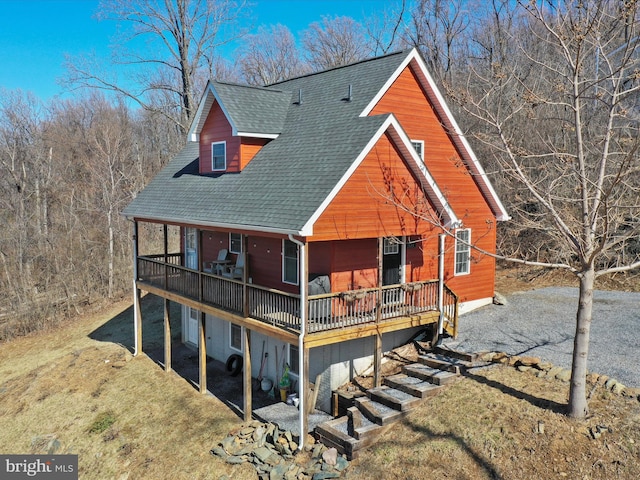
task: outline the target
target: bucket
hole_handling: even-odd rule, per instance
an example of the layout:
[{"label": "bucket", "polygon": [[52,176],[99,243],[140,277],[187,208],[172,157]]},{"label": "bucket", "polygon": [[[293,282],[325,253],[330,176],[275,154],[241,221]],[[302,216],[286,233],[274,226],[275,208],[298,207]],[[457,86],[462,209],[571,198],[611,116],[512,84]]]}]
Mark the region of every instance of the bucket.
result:
[{"label": "bucket", "polygon": [[263,378],[261,382],[261,390],[264,392],[268,392],[272,389],[273,385],[273,381],[268,378]]},{"label": "bucket", "polygon": [[289,391],[288,388],[280,388],[280,397],[282,402],[286,402],[287,401],[288,391]]}]

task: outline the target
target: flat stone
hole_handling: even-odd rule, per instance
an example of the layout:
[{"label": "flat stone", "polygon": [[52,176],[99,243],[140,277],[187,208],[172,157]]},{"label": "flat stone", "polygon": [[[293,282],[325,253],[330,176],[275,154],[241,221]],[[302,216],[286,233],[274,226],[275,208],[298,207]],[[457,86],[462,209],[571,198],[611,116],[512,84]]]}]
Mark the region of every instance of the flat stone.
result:
[{"label": "flat stone", "polygon": [[548,370],[547,375],[551,377],[554,377],[563,370],[562,367],[556,366],[555,366]]},{"label": "flat stone", "polygon": [[567,369],[562,369],[560,372],[555,375],[555,379],[556,378],[561,381],[566,382],[570,381],[571,375],[571,371]]},{"label": "flat stone", "polygon": [[257,457],[260,461],[265,462],[273,453],[271,450],[265,447],[258,447],[253,451],[253,455]]},{"label": "flat stone", "polygon": [[228,455],[225,450],[221,447],[214,447],[210,452],[211,454],[222,458],[225,459],[229,456]]},{"label": "flat stone", "polygon": [[324,471],[322,472],[318,472],[313,474],[312,480],[323,480],[335,478],[339,478],[341,473],[337,472],[328,472]]},{"label": "flat stone", "polygon": [[336,448],[330,448],[322,454],[322,458],[324,462],[332,466],[336,465],[337,460],[337,456],[338,456]]},{"label": "flat stone", "polygon": [[610,378],[605,382],[604,386],[606,390],[612,390],[615,384],[616,385],[618,383],[616,379]]},{"label": "flat stone", "polygon": [[532,370],[533,367],[525,365],[518,365],[516,368],[517,370],[521,372],[525,372],[531,370]]},{"label": "flat stone", "polygon": [[231,455],[233,456],[229,456],[226,458],[226,462],[230,464],[241,464],[246,462],[247,458],[244,456],[239,456]]},{"label": "flat stone", "polygon": [[528,366],[533,366],[539,364],[541,361],[541,359],[537,357],[529,356],[522,356],[517,360],[517,364],[519,365]]},{"label": "flat stone", "polygon": [[615,394],[619,395],[623,393],[626,387],[622,384],[618,382],[612,387],[611,391]]},{"label": "flat stone", "polygon": [[336,461],[336,465],[335,466],[336,470],[341,471],[345,470],[349,465],[349,463],[344,457],[340,456],[338,456]]}]

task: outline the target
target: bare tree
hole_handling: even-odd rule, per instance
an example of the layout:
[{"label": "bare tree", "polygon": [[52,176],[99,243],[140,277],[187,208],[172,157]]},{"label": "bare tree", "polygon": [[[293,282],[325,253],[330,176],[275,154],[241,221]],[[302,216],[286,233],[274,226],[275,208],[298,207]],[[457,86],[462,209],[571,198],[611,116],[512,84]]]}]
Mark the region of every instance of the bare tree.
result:
[{"label": "bare tree", "polygon": [[[215,75],[214,68],[219,60],[216,55],[217,48],[238,37],[233,31],[239,16],[243,14],[245,3],[226,0],[165,0],[161,2],[153,0],[102,0],[97,18],[113,20],[130,25],[130,29],[122,29],[121,46],[114,52],[113,63],[132,67],[133,75],[124,82],[112,77],[100,69],[99,61],[89,58],[67,59],[68,78],[66,82],[75,87],[90,87],[116,92],[127,97],[146,109],[157,111],[175,121],[184,133],[188,128],[196,109],[200,89],[197,83]],[[160,110],[149,98],[149,92],[163,92],[168,103]],[[137,50],[125,50],[124,44],[130,45]]]},{"label": "bare tree", "polygon": [[470,23],[471,11],[470,2],[466,0],[419,0],[415,5],[410,14],[410,21],[403,33],[403,40],[405,44],[418,49],[425,59],[432,74],[440,81],[450,81],[456,60],[462,58],[457,52],[466,39],[463,36]]},{"label": "bare tree", "polygon": [[401,42],[401,36],[404,27],[406,8],[406,0],[400,0],[400,6],[397,8],[390,8],[386,7],[380,14],[369,17],[365,21],[365,25],[367,36],[373,44],[372,53],[375,56],[388,53],[397,47]]},{"label": "bare tree", "polygon": [[[494,1],[494,19],[507,19],[508,25],[498,20],[492,43],[486,36],[475,43],[465,88],[452,88],[448,91],[467,112],[483,125],[473,133],[476,140],[489,149],[514,188],[512,204],[522,206],[513,213],[517,221],[546,242],[548,248],[536,259],[519,252],[504,252],[506,257],[525,263],[568,270],[578,278],[579,289],[568,412],[571,417],[583,418],[587,414],[586,377],[595,278],[606,274],[627,271],[640,267],[640,250],[637,239],[640,234],[640,101],[640,38],[638,34],[638,1],[570,0],[559,2],[549,0],[523,1],[515,3]],[[497,56],[494,46],[502,50]]]},{"label": "bare tree", "polygon": [[351,63],[367,58],[371,53],[372,49],[368,46],[363,28],[360,24],[349,17],[328,17],[324,16],[320,23],[316,22],[312,23],[302,36],[302,42],[308,56],[308,60],[313,70],[321,70]]},{"label": "bare tree", "polygon": [[279,24],[268,28],[260,27],[256,33],[245,37],[245,44],[241,51],[238,63],[243,78],[249,85],[267,85],[288,79],[308,72],[309,68],[302,60],[294,38],[289,29],[285,26]]}]

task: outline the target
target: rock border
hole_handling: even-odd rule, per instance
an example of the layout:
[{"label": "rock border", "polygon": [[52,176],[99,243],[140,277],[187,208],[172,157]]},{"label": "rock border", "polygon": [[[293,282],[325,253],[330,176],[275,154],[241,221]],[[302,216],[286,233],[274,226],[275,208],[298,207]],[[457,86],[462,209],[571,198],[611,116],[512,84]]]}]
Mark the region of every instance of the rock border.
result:
[{"label": "rock border", "polygon": [[[209,452],[231,464],[251,463],[257,471],[259,480],[319,480],[339,478],[344,470],[348,468],[349,462],[333,448],[329,448],[320,443],[316,443],[312,436],[308,436],[305,451],[310,452],[310,458],[303,460],[297,456],[298,451],[298,438],[289,431],[281,430],[277,424],[269,422],[265,423],[254,421],[242,424],[231,432]],[[222,475],[219,480],[228,480],[228,476]]]},{"label": "rock border", "polygon": [[[502,351],[493,351],[489,352],[483,352],[478,354],[478,360],[489,363],[498,363],[512,367],[522,372],[528,371],[534,374],[538,377],[544,377],[556,379],[566,383],[570,381],[571,374],[571,370],[556,366],[549,362],[543,360],[538,357],[528,356],[510,355]],[[640,388],[636,388],[628,387],[611,377],[592,372],[589,372],[586,379],[588,383],[592,384],[594,389],[597,387],[601,387],[614,394],[629,398],[635,399],[640,403]]]}]

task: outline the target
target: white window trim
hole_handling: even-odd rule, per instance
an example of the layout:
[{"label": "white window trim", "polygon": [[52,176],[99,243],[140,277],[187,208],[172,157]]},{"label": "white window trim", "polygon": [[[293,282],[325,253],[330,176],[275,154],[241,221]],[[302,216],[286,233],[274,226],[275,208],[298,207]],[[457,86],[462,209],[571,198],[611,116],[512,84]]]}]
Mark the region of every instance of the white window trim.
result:
[{"label": "white window trim", "polygon": [[286,242],[291,240],[282,239],[282,249],[281,253],[282,261],[281,260],[282,268],[282,282],[286,284],[295,285],[299,285],[300,278],[299,251],[298,245],[291,241],[296,247],[296,265],[297,277],[295,283],[287,280],[285,280],[285,248]]},{"label": "white window trim", "polygon": [[[243,353],[243,343],[242,339],[244,334],[244,327],[237,325],[233,323],[229,323],[229,346],[231,350],[241,353]],[[233,328],[236,327],[240,328],[241,338],[240,345],[240,349],[237,348],[233,346]]]},{"label": "white window trim", "polygon": [[[226,159],[226,141],[220,141],[218,142],[212,142],[211,145],[211,165],[212,171],[216,172],[217,171],[225,171],[227,166]],[[224,166],[225,167],[216,169],[214,166],[214,145],[218,145],[223,143],[224,147]]]},{"label": "white window trim", "polygon": [[[229,252],[231,253],[238,254],[243,253],[244,244],[243,239],[243,235],[235,232],[230,232],[229,235]],[[240,251],[236,251],[232,249],[232,235],[240,235]]]},{"label": "white window trim", "polygon": [[[415,145],[418,144],[420,145],[420,151],[419,156],[424,163],[424,141],[422,140],[416,140],[410,139],[411,143],[415,150]],[[418,153],[417,150],[416,153]]]},{"label": "white window trim", "polygon": [[401,240],[395,237],[385,237],[383,244],[383,255],[394,255],[400,253],[400,248]]},{"label": "white window trim", "polygon": [[[470,245],[471,239],[471,228],[465,229],[457,229],[455,232],[455,240],[454,263],[454,275],[457,276],[466,275],[470,274],[471,260],[471,249]],[[458,272],[457,269],[458,264],[457,260],[458,254],[458,233],[464,231],[468,232],[468,244],[464,245],[467,255],[466,264],[466,268],[464,271]]]}]

